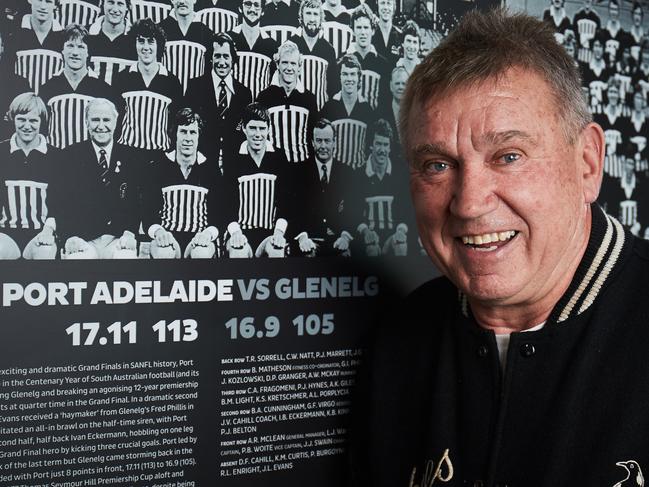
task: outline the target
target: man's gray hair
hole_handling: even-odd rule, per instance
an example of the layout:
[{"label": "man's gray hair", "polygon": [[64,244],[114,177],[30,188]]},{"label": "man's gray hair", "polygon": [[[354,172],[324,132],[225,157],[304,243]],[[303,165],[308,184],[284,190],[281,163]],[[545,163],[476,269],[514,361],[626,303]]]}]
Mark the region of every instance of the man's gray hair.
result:
[{"label": "man's gray hair", "polygon": [[287,40],[279,46],[278,51],[274,54],[273,59],[278,66],[282,57],[287,54],[292,54],[293,52],[297,52],[299,58],[298,62],[301,66],[302,62],[302,56],[297,45],[293,41]]},{"label": "man's gray hair", "polygon": [[592,119],[582,89],[580,76],[575,62],[556,41],[552,27],[547,23],[521,13],[513,14],[501,8],[485,12],[475,10],[465,15],[455,30],[416,67],[409,79],[401,103],[399,126],[402,140],[407,148],[408,140],[408,115],[414,103],[419,103],[492,79],[498,80],[511,68],[517,67],[537,73],[548,84],[562,122],[562,127],[566,141],[572,144],[577,135]]},{"label": "man's gray hair", "polygon": [[115,108],[115,104],[107,98],[94,98],[89,101],[83,114],[83,118],[85,118],[87,124],[88,122],[88,113],[94,108],[98,106],[105,105],[109,108],[116,120],[119,115],[117,112],[117,108]]}]

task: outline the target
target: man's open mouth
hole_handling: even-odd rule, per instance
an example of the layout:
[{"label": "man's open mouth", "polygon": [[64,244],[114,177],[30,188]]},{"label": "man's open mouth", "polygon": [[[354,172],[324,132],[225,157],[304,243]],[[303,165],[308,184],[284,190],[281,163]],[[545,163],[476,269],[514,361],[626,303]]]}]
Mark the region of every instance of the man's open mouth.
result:
[{"label": "man's open mouth", "polygon": [[506,244],[520,232],[513,230],[507,230],[509,231],[496,232],[472,235],[467,235],[460,237],[463,244],[471,247],[479,251],[493,251]]}]

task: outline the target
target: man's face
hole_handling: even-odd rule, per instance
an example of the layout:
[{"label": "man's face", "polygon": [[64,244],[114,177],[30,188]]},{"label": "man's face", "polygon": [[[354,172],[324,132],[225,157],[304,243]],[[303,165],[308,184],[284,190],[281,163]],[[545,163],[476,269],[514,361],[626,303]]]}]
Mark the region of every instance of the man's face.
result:
[{"label": "man's face", "polygon": [[644,98],[641,92],[636,92],[633,98],[633,102],[634,110],[639,112],[643,110],[645,105],[644,100]]},{"label": "man's face", "polygon": [[320,30],[322,17],[320,8],[305,7],[303,10],[302,15],[303,28],[308,36],[313,37],[317,35]]},{"label": "man's face", "polygon": [[104,13],[105,17],[109,23],[113,25],[117,25],[121,24],[125,22],[125,18],[127,14],[128,8],[126,0],[104,0]]},{"label": "man's face", "polygon": [[359,70],[354,67],[350,67],[343,65],[341,65],[340,77],[341,85],[343,92],[349,95],[354,94],[358,92],[359,76]]},{"label": "man's face", "polygon": [[250,120],[245,126],[243,130],[246,137],[247,144],[250,149],[256,152],[261,150],[265,146],[269,130],[268,123],[260,120]]},{"label": "man's face", "polygon": [[564,4],[564,0],[550,0],[552,1],[552,5],[556,8],[562,8]]},{"label": "man's face", "polygon": [[584,0],[583,5],[583,6],[586,11],[590,11],[591,7],[592,9],[593,0]]},{"label": "man's face", "polygon": [[408,156],[411,168],[410,185],[422,242],[437,267],[471,299],[486,305],[516,305],[536,303],[552,292],[576,265],[588,236],[588,204],[596,199],[599,180],[589,165],[585,150],[586,136],[580,133],[574,145],[568,144],[548,86],[539,76],[521,69],[512,69],[496,82],[490,80],[423,103],[415,103],[409,117]]},{"label": "man's face", "polygon": [[316,157],[319,162],[327,162],[332,158],[335,142],[334,131],[332,127],[328,126],[323,128],[315,128],[313,135],[313,144]]},{"label": "man's face", "polygon": [[144,37],[138,36],[136,39],[136,50],[139,61],[146,65],[157,62],[157,41],[153,38]]},{"label": "man's face", "polygon": [[224,78],[231,72],[233,60],[230,50],[230,46],[227,42],[222,45],[215,43],[213,45],[214,50],[212,59],[214,72],[220,77]]},{"label": "man's face", "polygon": [[261,17],[262,7],[261,0],[243,0],[241,10],[243,18],[248,24],[252,26],[256,25],[259,21]]},{"label": "man's face", "polygon": [[278,63],[278,68],[280,76],[280,80],[283,86],[294,86],[297,81],[299,70],[299,53],[295,51],[283,53]]},{"label": "man's face", "polygon": [[404,53],[404,57],[409,60],[414,60],[418,57],[420,44],[418,37],[410,35],[405,35],[402,45]]},{"label": "man's face", "polygon": [[62,53],[65,67],[71,70],[76,71],[83,69],[87,67],[88,50],[87,45],[81,38],[72,38],[64,43]]},{"label": "man's face", "polygon": [[90,138],[97,145],[102,147],[108,145],[113,139],[114,132],[116,127],[116,117],[114,112],[109,105],[103,104],[95,104],[88,111],[86,122]]},{"label": "man's face", "polygon": [[608,12],[609,10],[609,16],[611,20],[617,20],[619,17],[619,6],[615,3],[609,3]]},{"label": "man's face", "polygon": [[610,105],[617,105],[619,101],[619,89],[614,85],[612,85],[608,87],[607,92],[607,98]]},{"label": "man's face", "polygon": [[38,136],[40,131],[41,119],[37,110],[35,109],[23,114],[18,114],[14,116],[14,123],[17,137],[23,144],[27,145],[34,141],[34,139]]},{"label": "man's face", "polygon": [[405,90],[406,83],[408,76],[405,71],[400,69],[395,72],[391,77],[390,86],[390,90],[394,99],[398,102],[400,102],[402,97]]},{"label": "man's face", "polygon": [[384,22],[388,22],[392,20],[394,12],[394,0],[378,0],[378,12],[380,19]]},{"label": "man's face", "polygon": [[371,41],[374,31],[371,23],[369,18],[365,17],[361,17],[355,20],[353,30],[356,42],[360,48],[366,48],[370,45]]},{"label": "man's face", "polygon": [[390,147],[390,138],[388,137],[377,134],[375,134],[370,148],[373,162],[376,168],[382,169],[386,167],[389,161]]},{"label": "man's face", "polygon": [[172,0],[172,5],[176,16],[182,16],[182,17],[190,15],[194,12],[194,7],[197,0]]},{"label": "man's face", "polygon": [[39,21],[43,22],[52,20],[54,17],[54,11],[56,7],[56,3],[55,0],[28,0],[31,5],[31,13],[34,18]]},{"label": "man's face", "polygon": [[639,27],[642,25],[643,15],[643,11],[641,7],[637,6],[632,12],[633,24],[635,27]]},{"label": "man's face", "polygon": [[180,125],[177,127],[176,138],[176,148],[179,153],[186,157],[193,157],[196,153],[198,148],[199,132],[198,123],[195,121],[188,125]]},{"label": "man's face", "polygon": [[604,51],[603,48],[601,41],[595,40],[593,43],[592,52],[593,50],[593,55],[596,60],[598,60],[602,59]]}]

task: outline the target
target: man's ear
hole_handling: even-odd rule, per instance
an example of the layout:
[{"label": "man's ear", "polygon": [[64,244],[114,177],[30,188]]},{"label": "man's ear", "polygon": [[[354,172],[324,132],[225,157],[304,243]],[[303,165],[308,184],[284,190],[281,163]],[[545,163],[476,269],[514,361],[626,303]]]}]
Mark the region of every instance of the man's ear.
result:
[{"label": "man's ear", "polygon": [[594,202],[598,197],[603,175],[603,167],[606,149],[605,136],[601,126],[596,123],[589,123],[582,131],[580,135],[581,162],[581,173],[583,180],[583,187],[585,202],[590,204]]}]

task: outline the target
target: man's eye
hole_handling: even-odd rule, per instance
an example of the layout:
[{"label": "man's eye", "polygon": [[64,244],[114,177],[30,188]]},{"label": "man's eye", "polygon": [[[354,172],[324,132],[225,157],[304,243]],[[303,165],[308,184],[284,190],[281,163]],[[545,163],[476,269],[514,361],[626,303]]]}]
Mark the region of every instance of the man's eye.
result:
[{"label": "man's eye", "polygon": [[499,157],[499,160],[506,164],[510,164],[520,159],[520,154],[514,153],[506,153]]},{"label": "man's eye", "polygon": [[450,168],[449,164],[445,162],[441,162],[437,161],[438,162],[428,162],[423,165],[423,172],[430,174],[437,174],[442,173],[446,171]]}]

